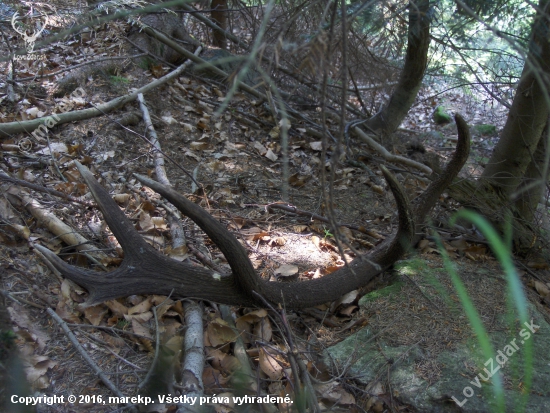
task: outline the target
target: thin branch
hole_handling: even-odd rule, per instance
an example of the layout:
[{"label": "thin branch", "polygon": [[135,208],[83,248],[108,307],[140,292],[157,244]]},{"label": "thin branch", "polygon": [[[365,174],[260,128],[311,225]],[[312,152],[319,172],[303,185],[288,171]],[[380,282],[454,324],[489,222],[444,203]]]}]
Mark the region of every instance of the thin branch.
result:
[{"label": "thin branch", "polygon": [[[118,397],[124,398],[124,394],[116,387],[99,367],[91,358],[89,355],[80,344],[78,340],[69,328],[67,324],[59,317],[55,311],[50,308],[45,309],[51,317],[57,322],[64,332],[75,348],[101,380],[105,385],[108,388]],[[136,411],[132,405],[126,405],[134,411]]]}]

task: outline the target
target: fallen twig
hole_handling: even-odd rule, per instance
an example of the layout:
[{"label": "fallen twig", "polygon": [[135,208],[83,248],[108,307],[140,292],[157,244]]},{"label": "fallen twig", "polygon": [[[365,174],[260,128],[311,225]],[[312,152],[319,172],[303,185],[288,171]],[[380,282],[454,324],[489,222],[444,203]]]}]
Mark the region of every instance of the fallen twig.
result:
[{"label": "fallen twig", "polygon": [[25,132],[31,133],[44,124],[52,124],[56,125],[74,121],[88,119],[99,116],[119,108],[130,102],[136,100],[139,93],[144,94],[180,75],[189,65],[187,61],[173,71],[162,77],[157,79],[129,94],[114,99],[110,101],[91,108],[43,117],[23,122],[19,121],[4,123],[0,124],[0,137],[9,137],[14,134]]},{"label": "fallen twig", "polygon": [[97,264],[104,268],[104,267],[98,260],[106,258],[105,254],[98,250],[84,237],[78,233],[71,227],[60,220],[57,216],[42,205],[38,201],[14,186],[7,191],[12,195],[14,195],[20,198],[24,206],[42,225],[47,227],[49,231],[60,238],[68,245],[73,247],[84,254]]},{"label": "fallen twig", "polygon": [[10,177],[2,172],[0,172],[0,180],[3,181],[12,183],[16,185],[29,188],[43,193],[47,193],[88,207],[96,207],[95,203],[75,197],[74,197],[63,192],[52,189],[15,178]]},{"label": "fallen twig", "polygon": [[36,80],[44,78],[52,77],[87,65],[100,63],[106,61],[118,60],[125,59],[133,59],[145,56],[148,53],[142,53],[131,56],[116,56],[103,58],[94,60],[92,59],[86,61],[51,73],[14,79],[16,80],[13,81],[18,82]]},{"label": "fallen twig", "polygon": [[[294,213],[294,214],[308,217],[312,220],[316,220],[324,222],[329,223],[329,219],[320,215],[310,212],[298,209],[296,207],[283,203],[273,203],[267,205],[266,208],[269,212],[270,209],[280,209],[284,211]],[[358,226],[350,224],[337,223],[338,227],[342,226],[365,234],[378,239],[383,239],[384,237],[377,233],[373,231],[369,230],[362,226]]]},{"label": "fallen twig", "polygon": [[0,290],[0,295],[4,295],[3,296],[21,304],[25,304],[39,309],[43,310],[46,308],[45,307],[22,298],[17,297],[13,296],[10,292],[4,290]]},{"label": "fallen twig", "polygon": [[[45,309],[51,317],[56,321],[65,333],[75,348],[101,380],[105,385],[108,388],[117,396],[124,399],[124,394],[116,387],[99,367],[91,358],[88,354],[80,344],[77,339],[69,328],[67,324],[59,317],[55,311],[50,308]],[[126,405],[134,412],[136,411],[134,405]]]},{"label": "fallen twig", "polygon": [[420,170],[428,175],[432,175],[432,169],[425,165],[408,158],[397,155],[392,154],[388,151],[383,146],[378,143],[364,132],[364,131],[357,127],[353,127],[352,130],[357,136],[366,143],[374,150],[380,154],[386,161],[398,163],[412,167]]},{"label": "fallen twig", "polygon": [[[203,331],[202,310],[199,304],[191,300],[186,300],[184,305],[185,315],[185,321],[187,328],[184,339],[184,360],[182,364],[183,378],[182,387],[186,395],[190,397],[201,397],[204,393],[204,387],[202,379],[205,361],[203,337]],[[197,408],[180,402],[176,413],[182,413],[195,412]]]}]

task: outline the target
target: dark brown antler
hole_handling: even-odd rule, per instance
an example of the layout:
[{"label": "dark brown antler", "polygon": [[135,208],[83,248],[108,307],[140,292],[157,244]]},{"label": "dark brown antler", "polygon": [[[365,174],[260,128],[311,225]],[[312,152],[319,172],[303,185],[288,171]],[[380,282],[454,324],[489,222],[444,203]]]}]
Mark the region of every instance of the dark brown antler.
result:
[{"label": "dark brown antler", "polygon": [[101,273],[77,268],[66,263],[49,250],[41,246],[36,246],[65,277],[86,288],[89,292],[88,305],[132,294],[162,294],[180,298],[199,298],[227,304],[247,306],[262,305],[254,292],[272,303],[279,303],[291,309],[309,307],[332,301],[348,292],[367,284],[371,279],[399,259],[411,244],[415,234],[415,222],[421,221],[435,203],[441,193],[458,173],[468,156],[469,136],[466,123],[458,114],[456,118],[459,132],[459,141],[453,158],[449,163],[442,178],[435,180],[412,208],[402,188],[389,171],[382,166],[382,171],[396,200],[399,216],[399,226],[395,236],[376,247],[367,257],[357,257],[350,265],[321,278],[304,282],[288,283],[269,282],[261,279],[255,271],[243,247],[226,228],[203,209],[175,191],[143,176],[136,175],[139,181],[162,195],[199,226],[223,252],[232,270],[230,275],[220,274],[208,269],[174,261],[159,253],[145,242],[109,195],[83,166],[78,166],[83,178],[88,185],[109,226],[125,252],[124,260],[119,268],[109,273]]}]

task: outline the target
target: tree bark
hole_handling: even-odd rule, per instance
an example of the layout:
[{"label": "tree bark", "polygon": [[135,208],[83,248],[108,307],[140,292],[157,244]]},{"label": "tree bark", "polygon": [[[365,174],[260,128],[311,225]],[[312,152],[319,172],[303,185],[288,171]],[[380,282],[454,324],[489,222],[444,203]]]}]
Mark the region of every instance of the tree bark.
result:
[{"label": "tree bark", "polygon": [[[477,207],[503,232],[506,217],[513,217],[512,227],[515,252],[523,255],[528,254],[537,243],[537,229],[533,222],[536,210],[546,184],[547,176],[541,177],[541,170],[547,148],[546,139],[541,139],[550,114],[549,96],[550,84],[550,44],[547,39],[550,31],[550,1],[540,0],[538,10],[534,20],[527,58],[505,127],[489,161],[473,193],[486,195],[493,194],[491,203],[493,211],[489,213],[486,201],[481,202]],[[534,180],[540,180],[540,185],[533,187]],[[515,194],[520,195],[514,200]]]},{"label": "tree bark", "polygon": [[430,0],[418,0],[409,2],[409,16],[408,43],[404,66],[397,86],[387,104],[366,123],[369,128],[386,136],[391,135],[400,125],[412,106],[422,83],[426,68],[430,39],[430,19],[429,14]]},{"label": "tree bark", "polygon": [[549,115],[548,97],[550,68],[550,44],[547,40],[550,20],[548,14],[550,7],[548,0],[540,0],[538,9],[544,11],[537,13],[532,31],[529,52],[507,121],[500,138],[482,175],[482,180],[489,183],[500,191],[502,195],[508,198],[515,192],[522,181],[531,162]]},{"label": "tree bark", "polygon": [[[227,0],[211,0],[211,17],[212,21],[218,25],[222,29],[226,31],[228,26],[227,11],[228,6],[227,4]],[[219,30],[213,29],[213,45],[222,49],[227,49],[227,42],[226,37],[224,32]]]},{"label": "tree bark", "polygon": [[548,122],[543,131],[532,159],[528,167],[521,183],[518,189],[519,196],[515,203],[516,208],[520,217],[527,222],[531,222],[535,219],[537,207],[543,196],[548,178],[548,173],[543,178],[543,166],[548,147],[548,143],[546,138],[548,135]]}]

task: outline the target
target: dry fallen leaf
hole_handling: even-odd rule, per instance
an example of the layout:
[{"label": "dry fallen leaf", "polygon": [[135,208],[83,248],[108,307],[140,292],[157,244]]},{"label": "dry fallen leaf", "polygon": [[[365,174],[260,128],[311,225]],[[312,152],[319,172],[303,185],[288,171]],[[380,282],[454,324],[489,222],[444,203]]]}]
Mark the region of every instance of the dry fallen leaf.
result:
[{"label": "dry fallen leaf", "polygon": [[265,157],[269,159],[274,162],[278,159],[277,155],[270,149],[268,149],[266,155],[265,153]]},{"label": "dry fallen leaf", "polygon": [[128,314],[128,308],[122,304],[117,300],[109,300],[111,301],[106,301],[105,304],[111,311],[114,315],[118,316],[122,316],[126,314]]},{"label": "dry fallen leaf", "polygon": [[45,376],[48,370],[49,369],[54,367],[57,363],[46,356],[40,355],[33,355],[23,360],[24,368],[28,382],[32,385],[36,387],[41,389],[45,388],[49,386],[49,380],[47,376]]},{"label": "dry fallen leaf", "polygon": [[261,156],[264,156],[267,152],[267,148],[264,148],[266,147],[259,142],[257,141],[255,142],[254,142],[253,146],[258,152]]},{"label": "dry fallen leaf", "polygon": [[150,298],[147,298],[140,303],[128,309],[128,315],[139,314],[141,314],[147,312],[151,309],[152,305]]},{"label": "dry fallen leaf", "polygon": [[312,150],[317,151],[322,151],[322,141],[316,141],[314,142],[310,142],[310,146]]},{"label": "dry fallen leaf", "polygon": [[265,309],[258,309],[260,310],[255,310],[248,313],[240,317],[235,321],[238,322],[245,322],[250,324],[258,322],[263,318],[267,317],[268,313]]},{"label": "dry fallen leaf", "polygon": [[93,326],[98,326],[103,318],[108,312],[108,308],[102,304],[98,305],[84,308],[83,311],[85,317]]},{"label": "dry fallen leaf", "polygon": [[550,294],[550,289],[543,283],[539,281],[535,280],[534,283],[536,291],[543,297],[544,297]]},{"label": "dry fallen leaf", "polygon": [[329,383],[315,384],[314,387],[320,397],[341,405],[348,405],[355,404],[355,399],[353,395],[344,390],[338,382],[333,381]]},{"label": "dry fallen leaf", "polygon": [[135,319],[132,319],[131,324],[132,322],[132,329],[134,333],[148,338],[152,339],[152,335],[151,335],[149,327],[146,326],[141,323]]},{"label": "dry fallen leaf", "polygon": [[191,142],[189,145],[190,149],[195,150],[205,150],[209,149],[209,144],[206,142]]},{"label": "dry fallen leaf", "polygon": [[209,341],[212,345],[216,347],[222,345],[233,342],[237,339],[237,332],[232,329],[225,321],[219,318],[214,319],[216,320],[211,321],[208,325],[206,332],[208,336]]},{"label": "dry fallen leaf", "polygon": [[253,334],[257,337],[263,342],[267,342],[271,341],[272,335],[272,328],[270,323],[269,318],[266,317],[261,319],[258,323],[256,323],[253,330]]},{"label": "dry fallen leaf", "polygon": [[266,350],[262,348],[259,354],[259,365],[261,370],[272,380],[277,380],[281,378],[283,374],[283,367],[276,359],[276,358],[269,354]]}]

